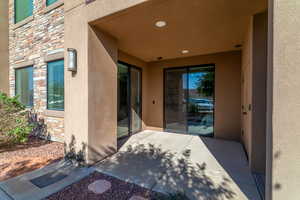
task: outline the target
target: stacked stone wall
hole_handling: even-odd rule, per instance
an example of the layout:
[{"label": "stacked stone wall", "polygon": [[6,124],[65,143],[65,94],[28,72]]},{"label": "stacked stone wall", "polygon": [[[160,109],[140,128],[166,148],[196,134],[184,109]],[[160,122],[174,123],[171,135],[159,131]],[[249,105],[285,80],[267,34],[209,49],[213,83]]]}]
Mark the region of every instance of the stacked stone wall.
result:
[{"label": "stacked stone wall", "polygon": [[15,96],[15,68],[28,64],[33,65],[34,104],[33,110],[38,113],[38,118],[44,121],[47,128],[47,132],[52,140],[64,142],[64,121],[63,112],[59,115],[51,115],[51,112],[47,112],[47,65],[46,58],[53,54],[63,53],[64,49],[64,8],[63,3],[59,0],[59,5],[51,10],[46,5],[46,0],[33,0],[34,5],[33,12],[33,16],[24,20],[25,23],[20,26],[14,23],[14,0],[9,0],[9,59],[10,71],[9,75],[10,85],[10,95]]}]

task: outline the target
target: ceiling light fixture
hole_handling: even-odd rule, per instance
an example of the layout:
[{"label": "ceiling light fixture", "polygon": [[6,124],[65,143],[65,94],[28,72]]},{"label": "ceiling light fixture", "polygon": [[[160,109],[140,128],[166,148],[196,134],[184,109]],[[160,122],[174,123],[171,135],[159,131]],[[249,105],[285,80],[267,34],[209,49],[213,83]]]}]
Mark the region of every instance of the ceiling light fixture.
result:
[{"label": "ceiling light fixture", "polygon": [[167,25],[167,22],[165,21],[157,21],[155,24],[155,26],[160,28],[163,27]]},{"label": "ceiling light fixture", "polygon": [[186,54],[189,53],[189,50],[182,50],[181,52],[182,54]]}]

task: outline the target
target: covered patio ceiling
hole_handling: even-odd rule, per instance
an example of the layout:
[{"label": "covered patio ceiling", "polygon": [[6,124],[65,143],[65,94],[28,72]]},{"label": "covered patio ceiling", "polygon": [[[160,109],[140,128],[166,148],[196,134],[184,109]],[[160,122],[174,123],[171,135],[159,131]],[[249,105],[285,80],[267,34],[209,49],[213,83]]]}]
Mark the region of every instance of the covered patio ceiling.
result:
[{"label": "covered patio ceiling", "polygon": [[[148,62],[157,60],[160,56],[160,59],[168,59],[215,53],[236,50],[236,45],[243,44],[243,40],[249,23],[250,18],[253,14],[261,12],[267,9],[267,0],[216,0],[212,1],[202,0],[191,0],[187,1],[181,0],[151,0],[133,7],[100,19],[91,23],[95,28],[104,32],[114,37],[118,40],[119,50]],[[167,22],[165,27],[158,27],[154,24],[159,21]],[[182,53],[183,50],[188,50],[188,53]]]}]

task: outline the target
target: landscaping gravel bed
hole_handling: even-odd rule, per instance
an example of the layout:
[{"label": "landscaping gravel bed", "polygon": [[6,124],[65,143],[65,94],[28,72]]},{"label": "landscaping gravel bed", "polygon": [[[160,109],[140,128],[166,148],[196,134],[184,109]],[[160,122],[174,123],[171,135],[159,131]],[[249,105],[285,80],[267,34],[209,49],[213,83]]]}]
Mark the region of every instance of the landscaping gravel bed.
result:
[{"label": "landscaping gravel bed", "polygon": [[[85,199],[92,200],[100,200],[98,199],[105,200],[149,200],[160,199],[163,195],[152,191],[134,184],[119,180],[119,179],[99,173],[100,172],[95,172],[78,182],[67,187],[61,191],[52,195],[47,198],[47,200],[87,200]],[[89,185],[99,180],[101,181],[110,182],[110,188],[101,194],[97,194],[89,190]],[[101,185],[99,189],[101,191]]]},{"label": "landscaping gravel bed", "polygon": [[0,181],[2,181],[34,170],[45,166],[59,160],[63,158],[64,154],[64,146],[62,143],[46,141],[35,137],[30,137],[28,142],[19,145],[7,146],[0,146]]}]

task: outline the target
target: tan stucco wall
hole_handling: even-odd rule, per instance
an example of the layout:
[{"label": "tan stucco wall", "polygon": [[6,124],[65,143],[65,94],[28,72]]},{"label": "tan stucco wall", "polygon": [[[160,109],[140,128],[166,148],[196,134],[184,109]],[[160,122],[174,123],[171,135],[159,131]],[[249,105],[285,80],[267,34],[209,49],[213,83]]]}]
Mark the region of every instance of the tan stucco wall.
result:
[{"label": "tan stucco wall", "polygon": [[[84,0],[65,0],[65,52],[67,52],[67,48],[76,48],[78,56],[77,60],[78,64],[78,68],[77,73],[73,73],[65,69],[65,138],[67,146],[76,140],[74,145],[77,151],[83,150],[86,156],[87,161],[91,164],[108,156],[115,152],[117,148],[116,139],[117,111],[117,71],[116,62],[118,58],[117,54],[118,52],[116,47],[117,41],[107,35],[97,35],[88,23],[94,20],[142,2],[142,0],[124,1],[123,2],[106,0],[96,1],[89,5],[85,5]],[[66,53],[65,68],[67,67],[68,57]]]},{"label": "tan stucco wall", "polygon": [[8,50],[8,2],[7,0],[4,0],[0,1],[0,91],[4,92],[8,94],[9,90],[9,77]]},{"label": "tan stucco wall", "polygon": [[266,94],[267,72],[267,28],[268,24],[267,19],[267,12],[254,15],[253,22],[253,61],[253,65],[252,86],[253,90],[252,95],[252,159],[250,163],[252,170],[258,172],[265,173],[266,157]]},{"label": "tan stucco wall", "polygon": [[[148,82],[146,90],[147,94],[147,99],[143,102],[148,106],[147,109],[148,110],[145,121],[148,128],[152,129],[161,130],[163,129],[163,69],[170,67],[177,67],[193,65],[208,64],[215,63],[215,137],[233,140],[240,140],[241,120],[240,116],[241,96],[241,55],[239,51],[235,51],[233,52],[219,53],[215,54],[185,58],[161,61],[148,63]],[[155,100],[155,104],[151,103]]]},{"label": "tan stucco wall", "polygon": [[93,163],[104,157],[115,152],[117,145],[117,77],[117,67],[116,63],[118,59],[118,53],[117,40],[99,31],[94,30],[89,26],[88,38],[89,36],[88,51],[88,118],[88,139],[89,161]]},{"label": "tan stucco wall", "polygon": [[[76,143],[74,145],[77,151],[82,150],[85,145],[88,145],[88,104],[89,106],[88,97],[88,36],[88,31],[89,29],[85,19],[86,14],[84,9],[73,9],[65,14],[65,79],[65,143],[69,146],[74,138]],[[66,69],[68,61],[67,48],[75,48],[77,51],[78,60],[77,58],[77,73],[75,74],[71,72]]]},{"label": "tan stucco wall", "polygon": [[253,16],[250,20],[249,27],[245,39],[242,55],[242,128],[243,132],[242,136],[242,140],[244,144],[248,155],[250,166],[253,171],[265,173],[266,143],[266,101],[267,57],[267,13],[265,12]]},{"label": "tan stucco wall", "polygon": [[299,148],[300,140],[300,125],[299,121],[300,117],[300,94],[298,91],[300,87],[300,36],[299,32],[300,22],[300,0],[271,0],[269,6],[269,35],[268,54],[269,58],[268,63],[268,106],[267,131],[268,135],[267,168],[271,173],[267,173],[267,183],[266,188],[267,200],[280,200],[284,199],[295,200],[299,200],[300,176],[300,152]]},{"label": "tan stucco wall", "polygon": [[241,112],[242,124],[242,140],[244,144],[249,159],[251,160],[252,154],[252,124],[252,114],[251,109],[249,112],[249,105],[252,105],[252,72],[253,58],[252,60],[253,54],[253,18],[252,16],[249,20],[248,28],[245,36],[242,53],[242,108]]}]

